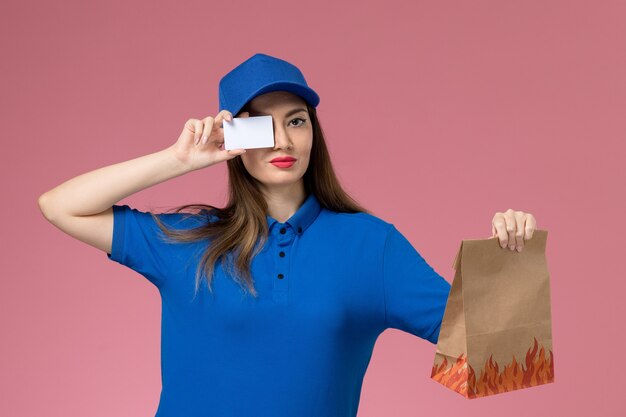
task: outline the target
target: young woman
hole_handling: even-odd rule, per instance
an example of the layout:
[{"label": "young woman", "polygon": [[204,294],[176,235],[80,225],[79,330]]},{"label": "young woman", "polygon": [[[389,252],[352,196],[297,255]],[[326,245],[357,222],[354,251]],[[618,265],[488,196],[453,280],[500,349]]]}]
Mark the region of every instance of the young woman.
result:
[{"label": "young woman", "polygon": [[[436,344],[450,286],[421,256],[395,226],[367,212],[346,194],[336,178],[315,109],[320,100],[296,67],[286,61],[258,53],[225,75],[220,82],[220,112],[214,117],[188,120],[176,143],[162,151],[95,170],[69,180],[41,196],[39,204],[46,218],[71,236],[106,252],[107,257],[142,274],[159,289],[162,300],[162,389],[157,417],[223,416],[322,417],[354,417],[357,413],[362,382],[376,339],[387,328],[400,329]],[[212,166],[226,160],[229,174],[229,202],[222,208],[206,205],[185,205],[169,213],[155,214],[115,203],[133,193],[189,172]],[[223,121],[258,115],[272,115],[275,143],[271,148],[223,150]],[[509,211],[495,215],[491,232],[513,249],[531,237],[536,224],[531,214]]]}]

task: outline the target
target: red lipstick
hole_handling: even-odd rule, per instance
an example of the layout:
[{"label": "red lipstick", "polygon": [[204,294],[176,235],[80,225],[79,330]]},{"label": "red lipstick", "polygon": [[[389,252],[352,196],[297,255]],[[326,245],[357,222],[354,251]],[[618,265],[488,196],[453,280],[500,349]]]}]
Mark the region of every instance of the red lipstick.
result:
[{"label": "red lipstick", "polygon": [[279,156],[281,157],[276,157],[271,160],[270,163],[280,168],[287,168],[292,167],[296,160],[297,159],[292,157],[286,156]]}]

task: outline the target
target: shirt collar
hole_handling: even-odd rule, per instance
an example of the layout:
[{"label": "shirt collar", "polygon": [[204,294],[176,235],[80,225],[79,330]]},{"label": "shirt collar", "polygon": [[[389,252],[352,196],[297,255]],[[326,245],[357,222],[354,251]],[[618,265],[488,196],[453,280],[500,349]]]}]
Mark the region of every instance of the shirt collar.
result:
[{"label": "shirt collar", "polygon": [[[307,228],[317,217],[322,208],[319,201],[313,193],[309,193],[306,199],[293,215],[284,223],[286,223],[293,227],[295,232],[300,233],[304,232]],[[279,222],[269,215],[265,215],[268,223],[268,229],[271,231],[273,225]]]}]

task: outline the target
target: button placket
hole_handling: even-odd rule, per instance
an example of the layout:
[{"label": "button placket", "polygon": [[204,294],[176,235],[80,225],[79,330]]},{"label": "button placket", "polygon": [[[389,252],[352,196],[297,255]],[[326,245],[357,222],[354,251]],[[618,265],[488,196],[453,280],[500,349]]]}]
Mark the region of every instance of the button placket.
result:
[{"label": "button placket", "polygon": [[292,228],[287,225],[280,225],[278,229],[277,247],[275,249],[274,256],[276,256],[275,265],[276,263],[276,269],[274,277],[274,291],[277,292],[286,293],[288,289],[290,262],[289,255],[291,246],[293,242],[294,234]]}]

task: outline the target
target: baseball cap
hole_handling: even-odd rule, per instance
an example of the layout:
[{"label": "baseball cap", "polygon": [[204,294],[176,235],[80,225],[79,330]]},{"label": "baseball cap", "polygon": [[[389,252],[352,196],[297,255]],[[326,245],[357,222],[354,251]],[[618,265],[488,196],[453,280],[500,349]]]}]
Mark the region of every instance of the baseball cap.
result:
[{"label": "baseball cap", "polygon": [[311,107],[317,107],[320,100],[319,96],[313,89],[309,87],[302,72],[293,64],[285,60],[262,53],[257,53],[233,69],[221,78],[219,84],[219,112],[225,109],[235,115],[242,109],[247,102],[259,95],[274,91],[287,91],[302,97]]}]

